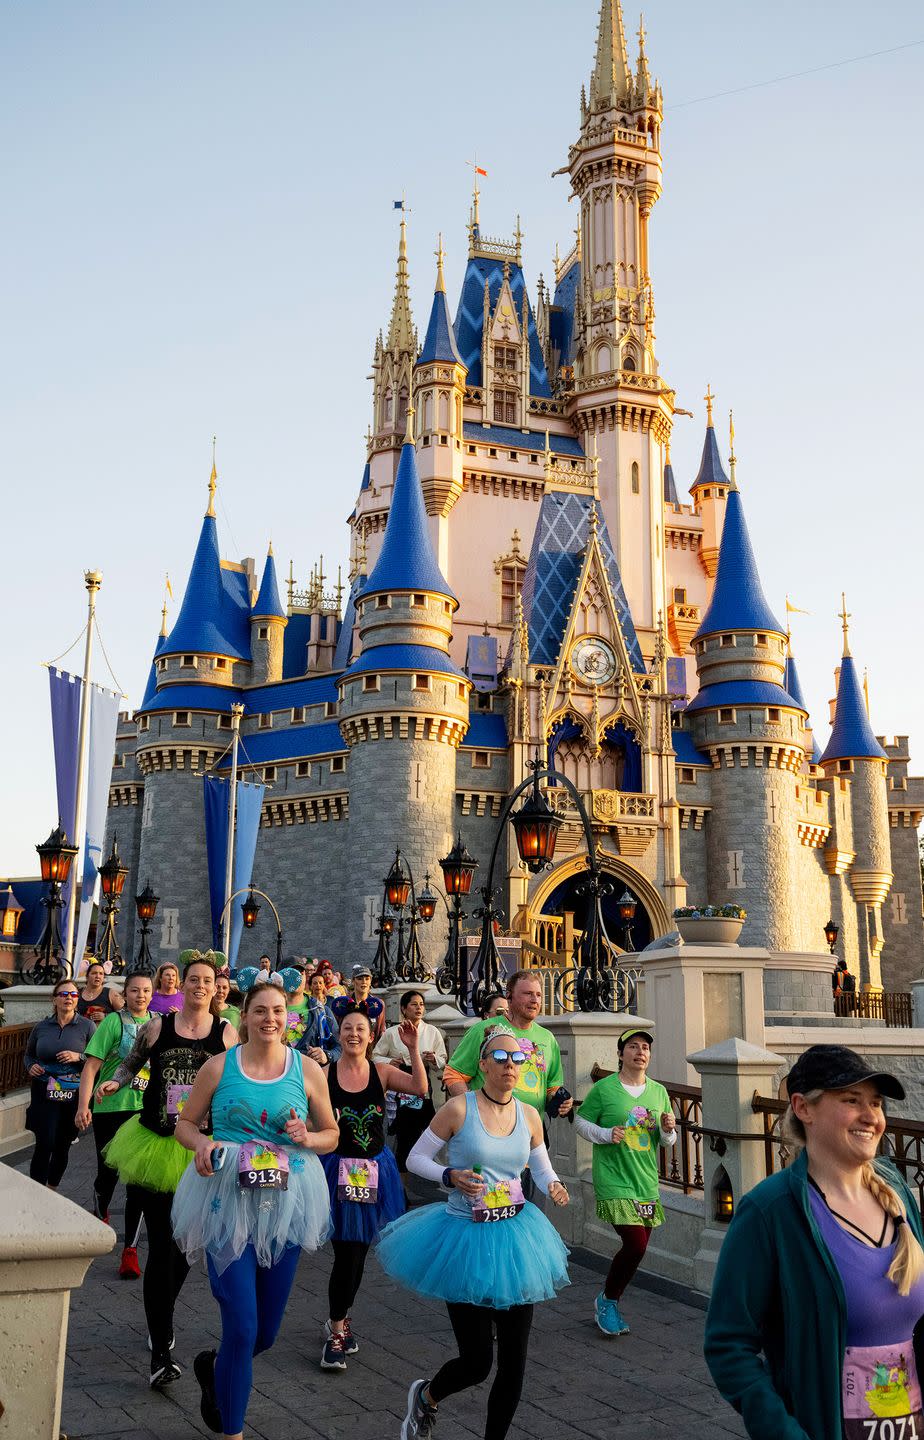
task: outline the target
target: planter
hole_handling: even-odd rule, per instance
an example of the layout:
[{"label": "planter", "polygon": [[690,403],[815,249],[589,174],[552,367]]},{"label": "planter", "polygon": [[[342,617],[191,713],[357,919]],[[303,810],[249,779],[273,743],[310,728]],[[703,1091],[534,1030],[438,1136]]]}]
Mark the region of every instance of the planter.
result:
[{"label": "planter", "polygon": [[675,923],[684,942],[691,944],[735,946],[737,942],[745,920],[734,917],[675,917]]}]

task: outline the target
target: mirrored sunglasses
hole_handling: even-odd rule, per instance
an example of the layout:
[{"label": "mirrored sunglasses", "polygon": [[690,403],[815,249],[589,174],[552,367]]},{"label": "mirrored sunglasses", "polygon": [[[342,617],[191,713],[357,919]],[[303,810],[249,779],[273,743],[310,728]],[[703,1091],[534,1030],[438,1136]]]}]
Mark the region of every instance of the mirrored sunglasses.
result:
[{"label": "mirrored sunglasses", "polygon": [[519,1066],[525,1063],[527,1056],[525,1052],[519,1050],[510,1052],[501,1048],[488,1051],[489,1057],[498,1063],[505,1063],[509,1060],[515,1065]]},{"label": "mirrored sunglasses", "polygon": [[79,992],[75,990],[71,991],[58,991],[55,998],[73,998],[75,999],[79,998]]}]

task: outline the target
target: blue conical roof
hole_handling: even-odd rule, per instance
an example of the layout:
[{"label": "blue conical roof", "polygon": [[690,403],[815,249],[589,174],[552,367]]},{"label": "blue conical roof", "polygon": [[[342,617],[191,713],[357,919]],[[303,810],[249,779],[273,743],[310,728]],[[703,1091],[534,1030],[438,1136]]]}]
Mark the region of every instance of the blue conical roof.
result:
[{"label": "blue conical roof", "polygon": [[871,727],[861,686],[852,655],[845,655],[841,662],[834,721],[831,735],[819,763],[842,759],[872,758],[887,759],[886,752],[876,739]]},{"label": "blue conical roof", "polygon": [[808,708],[805,702],[804,696],[794,657],[790,654],[787,658],[784,673],[784,688],[798,703],[799,707],[808,714]]},{"label": "blue conical roof", "polygon": [[205,514],[179,615],[162,649],[169,654],[183,652],[208,653],[249,660],[249,598],[246,594],[246,578],[240,566],[221,568],[215,515]]},{"label": "blue conical roof", "polygon": [[276,571],[272,548],[270,547],[267,556],[258,596],[252,612],[252,619],[286,618],[286,613],[282,605],[279,593]]},{"label": "blue conical roof", "polygon": [[456,598],[440,571],[429,536],[424,500],[416,464],[416,451],[412,441],[406,440],[402,447],[382,549],[375,566],[363,590],[364,596],[385,591],[424,591],[439,594],[457,602]]},{"label": "blue conical roof", "polygon": [[690,488],[691,492],[701,485],[719,485],[728,487],[731,483],[722,466],[713,425],[708,424],[706,431],[700,467],[696,477]]},{"label": "blue conical roof", "polygon": [[456,341],[448,307],[445,291],[438,288],[434,294],[429,320],[422,348],[417,363],[422,364],[440,362],[463,365]]},{"label": "blue conical roof", "polygon": [[680,505],[672,464],[668,462],[664,465],[663,478],[663,498],[665,503],[669,503],[676,506]]},{"label": "blue conical roof", "polygon": [[167,637],[160,633],[157,642],[140,708],[144,708],[153,699],[157,689],[157,680],[156,661],[167,644]]},{"label": "blue conical roof", "polygon": [[740,493],[732,489],[728,494],[715,583],[709,607],[697,633],[697,638],[720,631],[749,630],[785,633],[769,606],[763,593],[743,510]]}]

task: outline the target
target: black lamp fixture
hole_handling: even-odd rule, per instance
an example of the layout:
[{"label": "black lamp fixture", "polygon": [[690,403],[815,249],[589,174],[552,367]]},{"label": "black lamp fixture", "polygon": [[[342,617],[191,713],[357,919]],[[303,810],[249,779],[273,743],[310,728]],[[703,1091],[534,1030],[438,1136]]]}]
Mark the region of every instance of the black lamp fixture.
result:
[{"label": "black lamp fixture", "polygon": [[411,888],[411,883],[402,866],[400,851],[396,851],[396,856],[385,882],[385,887],[387,903],[395,910],[402,911],[407,903]]},{"label": "black lamp fixture", "polygon": [[[396,849],[394,861],[383,883],[383,897],[376,930],[378,942],[372,966],[374,985],[385,988],[398,980],[419,984],[431,977],[421,953],[417,932],[419,923],[429,923],[434,915],[438,898],[430,888],[429,871],[425,878],[425,886],[418,896],[410,865],[400,849]],[[389,947],[397,919],[396,956],[393,964]]]},{"label": "black lamp fixture", "polygon": [[255,898],[252,885],[247,897],[241,904],[241,908],[243,916],[243,923],[246,929],[253,929],[256,923],[259,912],[261,907]]},{"label": "black lamp fixture", "polygon": [[835,953],[835,948],[839,934],[839,926],[830,918],[824,929],[825,940],[829,947],[829,951],[833,956]]},{"label": "black lamp fixture", "polygon": [[439,861],[443,874],[445,893],[451,898],[449,944],[442,966],[436,977],[437,988],[444,994],[454,993],[458,1006],[463,1007],[468,980],[463,972],[461,938],[461,923],[463,915],[462,900],[470,894],[475,871],[478,867],[478,862],[468,851],[459,832],[455,843],[446,856]]},{"label": "black lamp fixture", "polygon": [[156,970],[149,946],[149,938],[151,931],[151,922],[155,915],[160,897],[154,893],[149,880],[143,890],[135,896],[136,913],[141,923],[141,941],[138,957],[129,973],[153,976]]},{"label": "black lamp fixture", "polygon": [[555,813],[539,790],[539,770],[536,769],[533,778],[533,791],[511,820],[514,830],[518,852],[521,860],[533,874],[539,873],[553,862],[558,830],[563,822],[563,818]]},{"label": "black lamp fixture", "polygon": [[470,895],[475,870],[478,868],[478,861],[469,854],[460,833],[455,844],[446,856],[440,860],[446,894],[452,897]]},{"label": "black lamp fixture", "polygon": [[632,925],[636,914],[637,904],[635,897],[626,889],[617,903],[620,920],[623,926],[624,938],[624,951],[628,953],[634,953],[634,945],[632,935]]},{"label": "black lamp fixture", "polygon": [[720,1166],[717,1170],[713,1184],[713,1213],[716,1220],[723,1223],[729,1223],[734,1214],[734,1195],[730,1181],[724,1166]]},{"label": "black lamp fixture", "polygon": [[425,884],[424,888],[417,897],[417,906],[420,918],[425,923],[430,923],[435,913],[439,897],[430,889],[430,875],[428,871],[425,875]]},{"label": "black lamp fixture", "polygon": [[70,974],[63,956],[64,947],[58,921],[58,911],[63,905],[61,889],[67,882],[78,847],[70,844],[60,822],[44,843],[35,846],[39,856],[42,881],[48,886],[48,891],[41,901],[46,910],[46,918],[41,937],[36,948],[36,963],[30,968],[22,967],[22,978],[27,983],[38,985],[52,984]]},{"label": "black lamp fixture", "polygon": [[110,973],[121,974],[124,969],[124,961],[119,948],[115,925],[119,909],[119,902],[129,870],[121,862],[118,852],[117,838],[114,834],[111,853],[99,870],[101,892],[104,905],[104,926],[102,936],[97,943],[97,954],[102,963],[110,967]]}]

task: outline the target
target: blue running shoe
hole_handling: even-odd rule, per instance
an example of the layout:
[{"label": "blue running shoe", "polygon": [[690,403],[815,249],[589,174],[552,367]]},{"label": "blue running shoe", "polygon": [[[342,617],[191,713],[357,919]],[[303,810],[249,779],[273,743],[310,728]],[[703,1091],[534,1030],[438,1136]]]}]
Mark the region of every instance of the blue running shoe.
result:
[{"label": "blue running shoe", "polygon": [[608,1298],[602,1292],[595,1298],[595,1320],[599,1329],[608,1337],[619,1336],[630,1333],[630,1328],[620,1313],[617,1302]]}]

